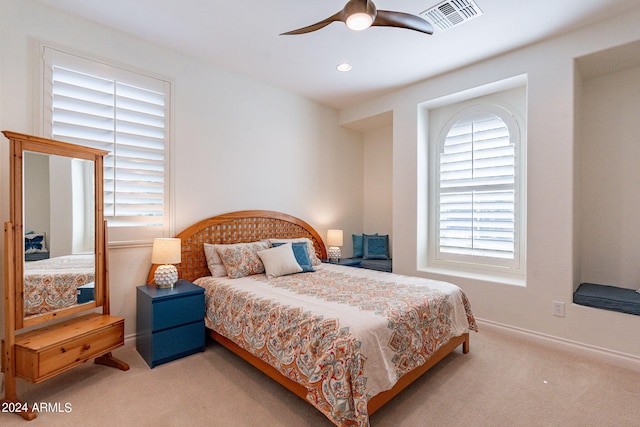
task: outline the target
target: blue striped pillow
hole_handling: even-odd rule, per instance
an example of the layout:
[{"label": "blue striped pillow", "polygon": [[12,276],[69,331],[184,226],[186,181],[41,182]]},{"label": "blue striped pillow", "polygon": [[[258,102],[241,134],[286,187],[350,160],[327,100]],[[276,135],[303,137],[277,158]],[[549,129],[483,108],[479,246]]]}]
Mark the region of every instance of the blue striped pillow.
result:
[{"label": "blue striped pillow", "polygon": [[[313,267],[307,251],[307,242],[293,242],[292,245],[293,252],[296,260],[302,269],[302,272],[314,272],[315,270]],[[286,243],[273,243],[272,246],[277,247],[282,245]]]}]

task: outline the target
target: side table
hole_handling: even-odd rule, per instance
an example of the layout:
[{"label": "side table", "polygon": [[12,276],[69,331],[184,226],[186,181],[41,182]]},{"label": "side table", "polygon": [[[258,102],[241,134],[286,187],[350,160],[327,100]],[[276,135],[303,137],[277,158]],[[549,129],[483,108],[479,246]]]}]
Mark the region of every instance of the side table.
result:
[{"label": "side table", "polygon": [[204,297],[204,289],[186,280],[180,280],[171,288],[159,288],[154,285],[137,286],[137,329],[136,348],[148,365],[152,368],[160,364],[175,360],[195,353],[204,351],[205,339],[205,332],[204,319],[205,314]]}]

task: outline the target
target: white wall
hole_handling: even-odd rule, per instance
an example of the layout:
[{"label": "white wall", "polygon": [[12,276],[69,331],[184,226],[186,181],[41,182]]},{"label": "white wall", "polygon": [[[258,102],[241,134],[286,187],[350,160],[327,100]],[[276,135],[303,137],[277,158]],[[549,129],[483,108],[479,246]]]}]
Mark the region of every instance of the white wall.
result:
[{"label": "white wall", "polygon": [[[340,120],[345,125],[360,122],[388,111],[393,111],[393,231],[394,271],[405,274],[434,277],[458,284],[468,293],[474,313],[488,325],[498,326],[544,340],[558,341],[569,347],[577,345],[581,352],[586,349],[640,364],[640,341],[629,336],[638,326],[638,316],[588,308],[572,304],[572,292],[580,280],[576,264],[580,263],[579,228],[579,172],[575,134],[574,83],[575,77],[574,58],[640,39],[640,12],[635,12],[548,40],[411,86],[368,102],[341,111]],[[528,165],[527,182],[528,266],[526,287],[512,286],[490,281],[444,275],[430,275],[418,269],[417,238],[419,231],[418,204],[423,195],[419,182],[418,157],[427,154],[420,138],[427,124],[420,121],[418,112],[420,104],[520,75],[527,75],[527,155]],[[552,316],[552,301],[561,301],[566,303],[566,318]],[[637,213],[640,208],[637,203],[633,207]]]},{"label": "white wall", "polygon": [[364,201],[363,232],[369,234],[373,233],[386,234],[390,236],[390,245],[393,241],[392,229],[393,171],[393,148],[392,139],[393,129],[390,125],[368,131],[364,135]]},{"label": "white wall", "polygon": [[[64,14],[34,2],[12,1],[3,3],[0,18],[0,128],[29,134],[35,132],[34,118],[36,109],[34,103],[39,64],[35,49],[38,39],[172,78],[174,83],[173,164],[174,228],[177,233],[194,222],[221,213],[243,209],[267,209],[285,212],[304,219],[325,236],[327,228],[362,229],[363,159],[363,134],[338,126],[338,112],[293,94],[214,67],[206,63]],[[150,263],[150,244],[139,247],[111,248],[110,256],[111,312],[125,317],[125,332],[128,337],[135,332],[135,287],[145,283]],[[8,193],[8,141],[2,136],[0,143],[0,187],[3,199]],[[3,200],[0,216],[3,222],[8,220],[8,203]]]},{"label": "white wall", "polygon": [[23,184],[25,191],[24,199],[25,213],[24,224],[25,232],[33,231],[46,233],[46,240],[47,248],[49,247],[50,229],[50,194],[48,180],[50,175],[49,170],[49,160],[46,156],[35,153],[24,153],[23,158],[24,168],[31,172],[25,175]]},{"label": "white wall", "polygon": [[49,191],[50,199],[49,207],[50,211],[50,232],[48,236],[49,240],[50,257],[55,257],[72,254],[73,253],[73,235],[74,231],[73,222],[72,159],[61,156],[49,156],[49,182],[50,187]]}]

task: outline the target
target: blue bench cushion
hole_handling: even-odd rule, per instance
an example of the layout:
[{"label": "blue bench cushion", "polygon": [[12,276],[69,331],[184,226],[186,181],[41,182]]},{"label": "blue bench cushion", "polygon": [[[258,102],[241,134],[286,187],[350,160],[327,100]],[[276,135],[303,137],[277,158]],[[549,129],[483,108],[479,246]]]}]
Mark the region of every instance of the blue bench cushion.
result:
[{"label": "blue bench cushion", "polygon": [[78,287],[78,292],[77,303],[82,304],[96,300],[95,299],[95,282],[91,282]]},{"label": "blue bench cushion", "polygon": [[360,264],[361,268],[369,269],[374,270],[386,272],[392,272],[392,259],[363,259]]},{"label": "blue bench cushion", "polygon": [[25,253],[25,260],[26,262],[43,260],[49,258],[49,250],[44,252]]},{"label": "blue bench cushion", "polygon": [[574,293],[573,302],[577,304],[636,315],[640,315],[640,294],[632,289],[628,289],[611,286],[588,283],[582,283]]},{"label": "blue bench cushion", "polygon": [[387,272],[392,272],[392,259],[373,259],[353,258],[349,258],[354,263],[350,264],[355,266],[358,261],[357,266],[362,268],[380,271]]}]

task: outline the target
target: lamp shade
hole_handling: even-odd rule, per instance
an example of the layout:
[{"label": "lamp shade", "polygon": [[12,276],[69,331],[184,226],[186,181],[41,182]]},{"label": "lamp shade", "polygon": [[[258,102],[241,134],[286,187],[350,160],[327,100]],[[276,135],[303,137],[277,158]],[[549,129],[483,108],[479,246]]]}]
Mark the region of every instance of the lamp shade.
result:
[{"label": "lamp shade", "polygon": [[342,246],[343,244],[343,230],[339,230],[331,229],[327,231],[327,244],[330,246]]},{"label": "lamp shade", "polygon": [[177,264],[181,262],[181,239],[177,238],[155,238],[153,244],[151,263],[155,264]]}]

